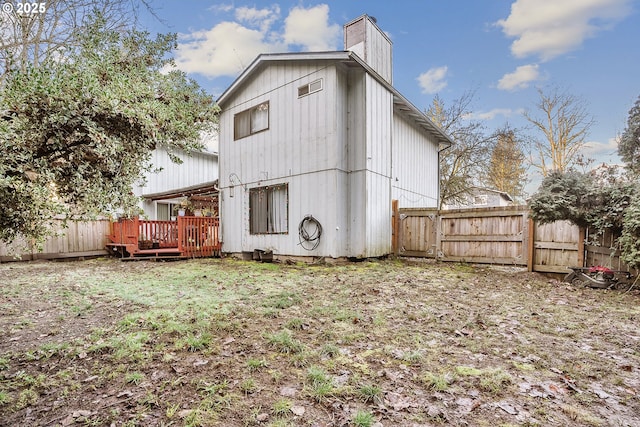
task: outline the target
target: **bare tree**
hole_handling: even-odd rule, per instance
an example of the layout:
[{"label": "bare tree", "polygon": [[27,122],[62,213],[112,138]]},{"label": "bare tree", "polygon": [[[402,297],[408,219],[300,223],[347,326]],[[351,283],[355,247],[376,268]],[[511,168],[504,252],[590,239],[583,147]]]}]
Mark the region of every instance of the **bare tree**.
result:
[{"label": "bare tree", "polygon": [[47,59],[55,57],[76,44],[78,33],[83,31],[96,15],[100,15],[106,22],[109,30],[132,28],[137,22],[140,8],[145,8],[153,14],[149,0],[49,0],[38,3],[21,3],[19,8],[14,6],[12,11],[4,11],[0,20],[0,79],[4,77],[9,70],[18,68],[24,71],[29,66],[37,66]]},{"label": "bare tree", "polygon": [[594,122],[592,117],[588,114],[583,100],[566,92],[562,92],[555,88],[548,92],[538,89],[539,99],[535,105],[537,115],[527,111],[524,116],[543,137],[535,138],[532,142],[530,161],[532,166],[538,169],[545,178],[552,171],[565,172],[584,160],[580,152],[586,145],[586,138],[590,128]]},{"label": "bare tree", "polygon": [[474,92],[466,92],[461,98],[454,100],[451,106],[445,107],[444,103],[437,95],[433,100],[432,105],[427,109],[426,114],[429,118],[453,139],[454,144],[440,153],[440,195],[439,208],[442,209],[444,205],[461,201],[469,194],[471,189],[480,183],[489,163],[490,155],[494,142],[494,138],[485,134],[484,126],[480,122],[468,119],[471,114],[470,107],[474,96]]},{"label": "bare tree", "polygon": [[499,130],[495,133],[497,141],[495,146],[492,151],[486,179],[487,185],[500,191],[505,192],[516,198],[522,197],[524,193],[524,186],[526,183],[526,175],[527,169],[525,165],[526,157],[521,146],[521,141],[516,130],[506,127]]}]

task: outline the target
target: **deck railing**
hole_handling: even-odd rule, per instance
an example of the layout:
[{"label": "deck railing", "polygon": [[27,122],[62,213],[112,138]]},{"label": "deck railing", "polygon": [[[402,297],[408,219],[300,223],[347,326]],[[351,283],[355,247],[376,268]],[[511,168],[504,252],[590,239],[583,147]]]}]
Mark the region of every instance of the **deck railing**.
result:
[{"label": "deck railing", "polygon": [[177,225],[178,233],[178,248],[182,255],[192,257],[202,257],[218,255],[221,248],[219,237],[219,219],[210,217],[188,217],[178,217]]},{"label": "deck railing", "polygon": [[154,248],[178,248],[178,223],[175,221],[141,220],[139,223],[139,240],[143,246],[150,246]]},{"label": "deck railing", "polygon": [[139,233],[139,219],[135,217],[133,218],[121,218],[116,222],[111,222],[111,231],[108,237],[111,242],[117,244],[138,245]]},{"label": "deck railing", "polygon": [[176,221],[141,220],[137,218],[121,219],[112,223],[109,238],[112,244],[126,245],[128,252],[132,254],[147,250],[176,248],[182,256],[195,257],[204,257],[220,255],[221,245],[219,238],[219,219],[208,217],[179,216]]}]

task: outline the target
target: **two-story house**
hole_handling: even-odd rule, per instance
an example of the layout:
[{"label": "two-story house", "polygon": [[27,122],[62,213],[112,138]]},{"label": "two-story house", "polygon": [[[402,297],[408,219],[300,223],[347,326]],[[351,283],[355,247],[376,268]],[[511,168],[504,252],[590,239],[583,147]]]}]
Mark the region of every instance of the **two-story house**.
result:
[{"label": "two-story house", "polygon": [[270,250],[277,255],[362,258],[383,256],[392,252],[392,200],[398,200],[399,207],[436,207],[439,199],[439,151],[453,143],[448,137],[392,86],[392,43],[371,17],[364,15],[344,26],[345,51],[265,54],[258,56],[219,98],[218,103],[222,110],[220,118],[220,194],[223,252],[230,253],[252,252],[256,249]]}]

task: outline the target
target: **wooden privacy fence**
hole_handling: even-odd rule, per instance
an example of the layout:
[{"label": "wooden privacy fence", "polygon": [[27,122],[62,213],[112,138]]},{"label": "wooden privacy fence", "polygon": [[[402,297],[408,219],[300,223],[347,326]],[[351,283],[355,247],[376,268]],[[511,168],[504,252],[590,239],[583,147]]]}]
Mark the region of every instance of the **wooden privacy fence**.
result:
[{"label": "wooden privacy fence", "polygon": [[106,255],[107,253],[105,246],[110,225],[110,219],[100,219],[87,221],[67,220],[67,228],[63,228],[63,220],[54,220],[52,225],[57,234],[47,239],[41,251],[33,244],[24,240],[16,241],[10,246],[0,243],[0,262],[20,260],[51,259]]},{"label": "wooden privacy fence", "polygon": [[585,231],[567,221],[560,221],[550,224],[541,225],[535,223],[529,218],[527,206],[509,206],[488,208],[451,210],[423,209],[400,209],[394,211],[394,247],[397,254],[403,256],[428,257],[446,261],[499,264],[507,264],[528,267],[529,271],[553,273],[566,273],[569,266],[608,265],[621,270],[627,269],[619,262],[619,254],[611,254],[610,242],[603,240],[601,246],[590,246],[585,244]]}]

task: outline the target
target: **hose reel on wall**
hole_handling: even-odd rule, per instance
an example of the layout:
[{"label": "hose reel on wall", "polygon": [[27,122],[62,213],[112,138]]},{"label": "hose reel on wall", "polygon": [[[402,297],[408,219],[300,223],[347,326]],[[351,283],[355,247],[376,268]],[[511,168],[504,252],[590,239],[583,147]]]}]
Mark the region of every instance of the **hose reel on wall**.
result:
[{"label": "hose reel on wall", "polygon": [[304,217],[300,223],[298,228],[299,234],[299,243],[305,250],[310,251],[314,250],[318,247],[322,233],[322,227],[319,221],[310,214]]}]

